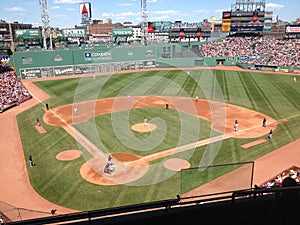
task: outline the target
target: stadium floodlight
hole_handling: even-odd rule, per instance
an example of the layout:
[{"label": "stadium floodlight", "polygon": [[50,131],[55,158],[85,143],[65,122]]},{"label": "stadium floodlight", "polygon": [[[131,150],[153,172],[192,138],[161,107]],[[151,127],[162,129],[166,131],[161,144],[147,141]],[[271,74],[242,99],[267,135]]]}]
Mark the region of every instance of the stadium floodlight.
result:
[{"label": "stadium floodlight", "polygon": [[40,8],[41,17],[42,23],[42,30],[44,45],[44,49],[48,50],[48,45],[51,50],[52,48],[52,41],[51,32],[50,21],[48,13],[48,5],[47,0],[39,0]]},{"label": "stadium floodlight", "polygon": [[148,33],[148,17],[147,4],[147,0],[141,0],[141,31],[142,31],[141,34],[142,40],[141,40],[144,45],[147,45]]}]

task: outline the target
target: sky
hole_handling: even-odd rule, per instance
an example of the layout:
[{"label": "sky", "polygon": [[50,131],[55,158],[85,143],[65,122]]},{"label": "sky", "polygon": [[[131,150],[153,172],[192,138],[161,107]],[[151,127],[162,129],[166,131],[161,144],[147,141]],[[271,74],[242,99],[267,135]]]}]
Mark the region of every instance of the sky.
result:
[{"label": "sky", "polygon": [[[105,23],[108,18],[114,23],[120,22],[121,23],[129,21],[136,25],[141,21],[141,0],[53,0],[46,0],[48,4],[48,13],[51,27],[70,28],[81,24],[80,9],[79,5],[83,2],[90,2],[92,11],[92,19],[102,19]],[[147,0],[148,21],[167,21],[200,22],[213,16],[217,19],[222,19],[222,11],[229,10],[236,0]],[[20,23],[33,24],[36,26],[42,25],[40,11],[39,0],[0,0],[0,19],[8,22],[12,22],[16,21]],[[300,7],[300,0],[266,0],[266,9],[272,11],[274,15],[285,21],[293,21],[300,17],[299,9]],[[255,0],[257,3],[259,0]]]}]

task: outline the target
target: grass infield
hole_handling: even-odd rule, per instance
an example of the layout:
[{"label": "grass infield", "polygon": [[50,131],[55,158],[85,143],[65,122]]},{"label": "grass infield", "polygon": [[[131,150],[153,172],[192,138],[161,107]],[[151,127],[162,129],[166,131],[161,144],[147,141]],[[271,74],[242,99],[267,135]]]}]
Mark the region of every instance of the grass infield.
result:
[{"label": "grass infield", "polygon": [[[254,110],[265,114],[277,120],[288,119],[285,123],[279,124],[273,134],[272,140],[246,150],[240,146],[260,138],[246,139],[231,138],[222,141],[220,149],[212,164],[214,165],[230,163],[252,161],[293,141],[300,137],[300,92],[300,82],[294,83],[292,77],[287,75],[215,70],[192,70],[189,75],[184,71],[155,71],[117,74],[110,76],[104,76],[82,79],[77,78],[69,79],[40,81],[34,83],[52,97],[46,101],[52,108],[73,103],[74,99],[85,101],[101,98],[124,96],[148,82],[148,89],[143,91],[144,95],[154,95],[163,96],[172,94],[176,96],[198,96],[203,99],[217,99],[216,92],[216,82],[219,86],[225,102]],[[33,187],[39,194],[50,201],[63,206],[79,210],[91,210],[173,198],[180,192],[181,180],[179,172],[169,178],[156,184],[141,186],[118,185],[112,186],[101,186],[87,182],[79,175],[80,168],[85,162],[85,158],[81,157],[71,161],[59,161],[54,157],[61,151],[79,148],[76,142],[62,127],[49,126],[42,121],[41,122],[47,133],[42,135],[35,129],[36,118],[43,118],[44,112],[44,102],[18,115],[17,117],[25,158],[32,154],[37,166],[30,169],[27,161],[30,180]],[[104,146],[112,152],[126,152],[141,155],[145,155],[177,146],[179,137],[184,137],[184,143],[189,143],[196,137],[190,137],[188,132],[182,134],[180,120],[185,117],[187,127],[191,128],[196,124],[190,123],[192,116],[172,109],[168,111],[157,107],[146,107],[139,109],[132,109],[129,114],[129,124],[139,123],[144,116],[159,117],[166,123],[167,131],[163,141],[155,148],[150,151],[136,151],[125,146],[117,138],[111,125],[112,114],[98,116],[86,122],[75,126],[78,130],[93,142],[100,138]],[[230,171],[221,169],[208,178],[185,180],[185,191],[191,190],[210,179],[221,175]],[[191,167],[197,167],[204,153],[206,146],[196,148],[189,159]],[[204,120],[198,119],[200,130],[198,140],[207,138],[211,135],[210,123]],[[135,137],[142,140],[148,137],[149,133],[135,133]],[[95,124],[97,135],[89,133],[89,127]],[[125,112],[117,112],[113,115],[122,118]],[[87,151],[82,154],[88,156]],[[182,153],[178,153],[180,159]],[[172,84],[178,85],[180,89]]]}]

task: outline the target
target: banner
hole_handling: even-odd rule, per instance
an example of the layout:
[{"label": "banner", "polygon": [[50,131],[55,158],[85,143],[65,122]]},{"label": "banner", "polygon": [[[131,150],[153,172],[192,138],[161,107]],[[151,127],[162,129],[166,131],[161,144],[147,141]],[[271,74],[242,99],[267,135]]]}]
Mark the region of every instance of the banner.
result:
[{"label": "banner", "polygon": [[85,38],[86,36],[86,30],[84,29],[62,29],[62,36],[65,38]]},{"label": "banner", "polygon": [[170,22],[172,21],[154,21],[155,22],[152,22],[153,27],[154,25],[154,32],[157,33],[168,33],[171,28],[172,23]]},{"label": "banner", "polygon": [[41,31],[38,29],[17,29],[19,30],[15,30],[15,38],[18,39],[37,39],[41,38]]},{"label": "banner", "polygon": [[130,28],[116,28],[112,29],[112,36],[115,37],[129,37],[133,36],[133,30]]},{"label": "banner", "polygon": [[231,12],[223,12],[222,17],[222,32],[225,33],[230,33],[231,23]]},{"label": "banner", "polygon": [[288,34],[300,34],[300,25],[287,25],[285,29],[285,32]]},{"label": "banner", "polygon": [[85,25],[86,25],[90,24],[91,18],[92,17],[91,12],[91,3],[87,2],[83,3],[80,3],[80,7],[81,23]]},{"label": "banner", "polygon": [[264,16],[265,18],[263,31],[266,32],[270,32],[272,27],[272,24],[273,12],[269,11],[267,12],[265,12],[265,16]]}]

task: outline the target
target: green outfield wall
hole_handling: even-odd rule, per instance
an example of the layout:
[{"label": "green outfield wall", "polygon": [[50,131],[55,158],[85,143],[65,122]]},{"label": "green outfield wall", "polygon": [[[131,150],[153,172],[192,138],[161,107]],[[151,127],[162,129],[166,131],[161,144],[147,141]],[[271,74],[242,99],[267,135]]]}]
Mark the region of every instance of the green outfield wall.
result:
[{"label": "green outfield wall", "polygon": [[146,46],[121,46],[113,48],[78,49],[33,51],[15,52],[10,62],[14,67],[21,79],[26,79],[52,77],[77,74],[88,74],[104,72],[113,72],[125,70],[132,70],[152,68],[177,67],[210,66],[215,66],[221,63],[223,65],[235,65],[237,61],[233,58],[221,57],[218,58],[214,57],[204,58],[190,53],[192,57],[177,57],[185,52],[193,48],[197,48],[198,44],[194,43],[192,44],[186,43],[184,44],[166,44]]}]

